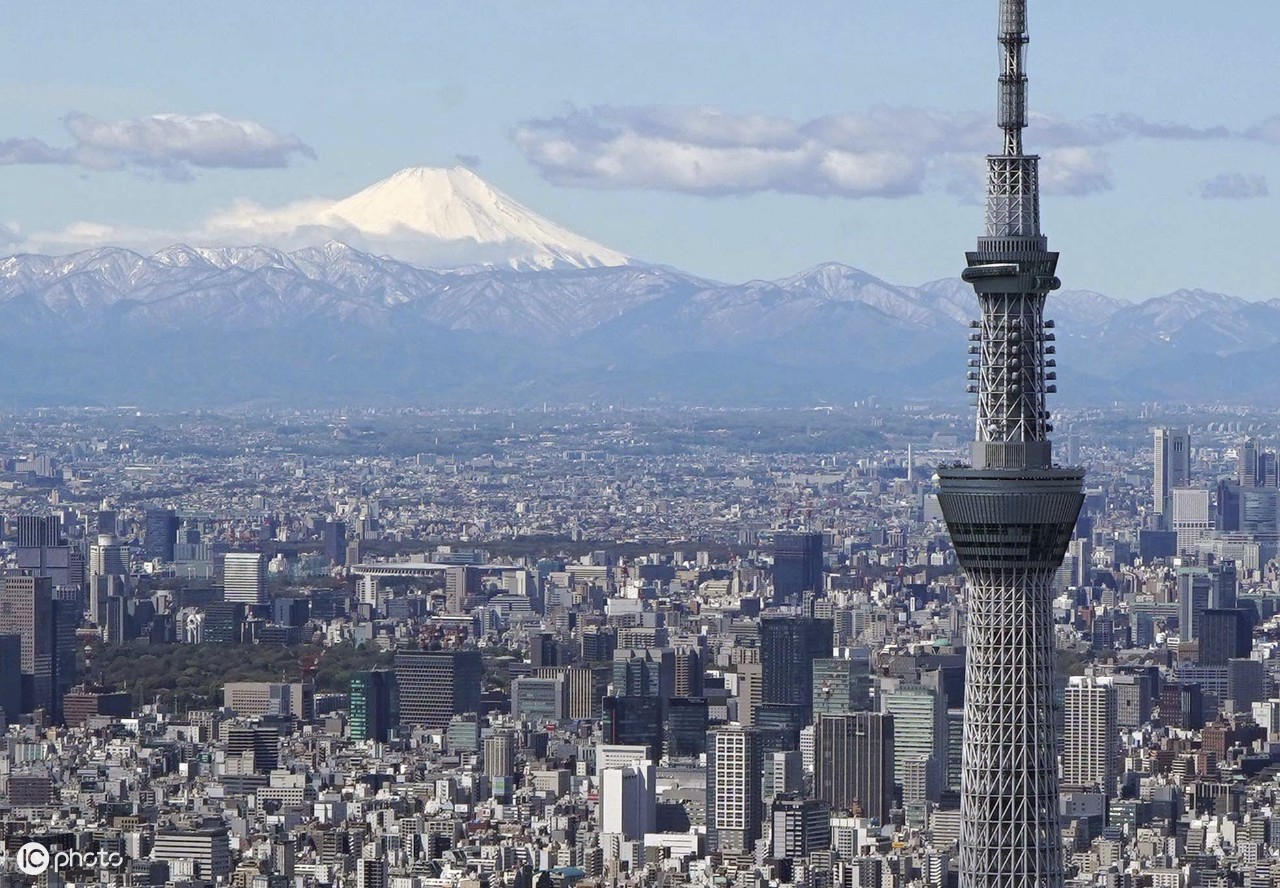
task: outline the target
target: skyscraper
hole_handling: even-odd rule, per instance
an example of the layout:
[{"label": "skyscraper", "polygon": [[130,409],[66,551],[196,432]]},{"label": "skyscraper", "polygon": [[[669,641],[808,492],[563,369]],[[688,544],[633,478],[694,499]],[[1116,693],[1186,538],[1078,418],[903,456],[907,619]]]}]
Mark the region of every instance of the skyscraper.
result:
[{"label": "skyscraper", "polygon": [[224,601],[240,603],[251,606],[266,603],[266,565],[262,553],[240,552],[228,552],[225,557],[224,568]]},{"label": "skyscraper", "polygon": [[775,604],[784,602],[787,598],[805,591],[821,591],[823,587],[823,538],[821,533],[779,533],[774,535],[774,554],[773,575],[774,591],[773,600]]},{"label": "skyscraper", "polygon": [[50,578],[54,587],[77,585],[84,582],[84,562],[80,550],[67,545],[62,533],[60,517],[56,516],[26,516],[17,517],[17,532],[16,565],[20,570],[33,576]]},{"label": "skyscraper", "polygon": [[709,850],[727,853],[750,853],[756,840],[762,836],[763,803],[761,781],[763,766],[763,751],[759,735],[754,728],[732,726],[715,729],[709,733],[707,747],[707,828]]},{"label": "skyscraper", "polygon": [[1190,482],[1190,433],[1165,427],[1155,428],[1154,437],[1153,462],[1154,466],[1153,493],[1154,512],[1167,523],[1172,509],[1172,490],[1188,486]]},{"label": "skyscraper", "polygon": [[180,522],[174,510],[165,508],[149,508],[144,511],[144,554],[149,559],[157,559],[167,562],[174,561],[175,548]]},{"label": "skyscraper", "polygon": [[998,36],[1002,56],[998,118],[1004,136],[1003,153],[988,157],[986,228],[962,275],[977,293],[983,317],[972,323],[969,390],[977,399],[976,431],[969,468],[941,468],[939,501],[959,560],[969,579],[959,865],[961,888],[1058,888],[1064,879],[1059,823],[1053,684],[1052,585],[1083,502],[1083,469],[1053,466],[1046,395],[1056,391],[1052,323],[1042,317],[1047,294],[1061,285],[1055,274],[1057,259],[1039,228],[1038,157],[1023,154],[1022,130],[1027,124],[1025,58],[1027,37],[1025,0],[1001,0]]},{"label": "skyscraper", "polygon": [[61,522],[58,516],[42,516],[22,515],[17,517],[17,548],[35,548],[61,545]]},{"label": "skyscraper", "polygon": [[[42,707],[52,713],[54,709],[57,634],[52,584],[48,578],[8,573],[0,579],[0,635],[14,634],[20,637],[20,679],[23,712]],[[14,681],[15,676],[5,675],[4,682]]]},{"label": "skyscraper", "polygon": [[[19,634],[0,634],[0,676],[22,676],[22,640]],[[0,712],[6,725],[16,722],[22,710],[22,682],[11,680],[0,681]]]},{"label": "skyscraper", "polygon": [[130,558],[128,544],[122,544],[114,534],[100,534],[94,545],[90,546],[89,553],[88,573],[89,577],[100,576],[130,576]]},{"label": "skyscraper", "polygon": [[860,712],[819,716],[815,726],[815,762],[814,793],[835,811],[856,811],[860,816],[878,819],[881,824],[887,823],[894,792],[894,718],[890,713]]},{"label": "skyscraper", "polygon": [[1260,486],[1258,474],[1259,462],[1259,453],[1256,438],[1248,438],[1238,447],[1237,466],[1237,483],[1243,487],[1253,487]]},{"label": "skyscraper", "polygon": [[660,758],[663,750],[663,715],[664,709],[661,698],[654,696],[605,696],[602,701],[601,729],[604,740],[610,744],[633,745],[645,745],[649,751],[649,757],[655,761]]},{"label": "skyscraper", "polygon": [[507,778],[513,775],[515,771],[515,749],[514,736],[511,731],[502,730],[494,733],[484,739],[483,746],[483,766],[485,775],[494,778]]},{"label": "skyscraper", "polygon": [[398,696],[395,673],[385,668],[352,673],[350,684],[350,730],[352,739],[387,742],[398,723]]},{"label": "skyscraper", "polygon": [[827,850],[830,846],[831,830],[831,811],[821,800],[810,798],[778,798],[773,801],[771,808],[772,832],[772,858],[782,861],[801,860],[811,853]]},{"label": "skyscraper", "polygon": [[815,716],[822,714],[837,714],[870,709],[870,691],[874,681],[871,675],[869,661],[866,657],[855,659],[813,659],[812,664],[813,679],[812,696],[812,709]]},{"label": "skyscraper", "polygon": [[1116,792],[1119,752],[1117,698],[1115,688],[1109,683],[1089,677],[1071,677],[1065,691],[1064,712],[1063,770],[1062,779],[1065,786],[1086,789],[1099,789],[1109,794]]},{"label": "skyscraper", "polygon": [[1167,510],[1164,516],[1167,527],[1176,533],[1176,547],[1179,554],[1193,550],[1196,543],[1210,533],[1213,528],[1213,517],[1211,507],[1209,490],[1182,487],[1174,489],[1170,492],[1170,497],[1166,500]]},{"label": "skyscraper", "polygon": [[599,798],[601,831],[607,833],[617,834],[630,841],[642,840],[646,833],[654,832],[656,825],[656,769],[651,761],[636,762],[616,768],[606,768],[601,772]]},{"label": "skyscraper", "polygon": [[762,618],[760,625],[760,656],[762,667],[762,703],[790,705],[801,708],[801,721],[808,724],[812,719],[813,693],[813,660],[830,658],[833,650],[833,621],[829,619],[789,616],[771,616]]},{"label": "skyscraper", "polygon": [[325,556],[331,564],[344,565],[346,561],[346,526],[344,522],[335,520],[325,521],[322,528],[323,550]]},{"label": "skyscraper", "polygon": [[396,652],[394,668],[398,692],[398,711],[401,725],[441,730],[447,727],[453,715],[480,711],[483,665],[480,651],[473,649],[451,651],[400,650]]},{"label": "skyscraper", "polygon": [[1250,657],[1252,650],[1252,627],[1249,610],[1232,608],[1208,608],[1203,611],[1197,633],[1198,643],[1198,663],[1204,666],[1226,666],[1231,659]]},{"label": "skyscraper", "polygon": [[[909,769],[917,778],[916,782],[922,791],[917,800],[917,815],[923,815],[923,802],[936,799],[943,782],[946,760],[946,707],[941,690],[922,686],[906,685],[881,695],[881,710],[892,715],[894,760],[893,765],[893,779],[905,788],[908,784]],[[925,762],[922,766],[914,763]]]}]

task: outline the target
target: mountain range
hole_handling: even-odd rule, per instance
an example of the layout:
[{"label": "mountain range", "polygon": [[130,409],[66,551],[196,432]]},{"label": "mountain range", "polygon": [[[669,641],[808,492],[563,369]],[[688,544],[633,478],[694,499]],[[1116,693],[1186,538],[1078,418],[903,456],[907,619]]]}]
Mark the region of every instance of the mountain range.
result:
[{"label": "mountain range", "polygon": [[[635,260],[578,236],[471,182],[441,197],[441,177],[408,170],[372,188],[379,210],[364,217],[347,208],[365,229],[400,212],[408,220],[398,228],[470,249],[481,242],[501,259],[434,269],[333,241],[303,248],[172,246],[149,255],[111,246],[60,257],[24,254],[0,260],[0,400],[11,405],[144,403],[155,407],[396,403],[521,405],[558,402],[812,405],[874,396],[963,404],[968,323],[978,309],[971,289],[955,278],[902,287],[846,265],[828,263],[780,280],[726,284]],[[1134,304],[1093,292],[1068,290],[1052,295],[1047,314],[1057,323],[1060,404],[1153,400],[1277,403],[1272,377],[1280,364],[1280,299],[1255,303],[1199,290],[1182,290]]]}]

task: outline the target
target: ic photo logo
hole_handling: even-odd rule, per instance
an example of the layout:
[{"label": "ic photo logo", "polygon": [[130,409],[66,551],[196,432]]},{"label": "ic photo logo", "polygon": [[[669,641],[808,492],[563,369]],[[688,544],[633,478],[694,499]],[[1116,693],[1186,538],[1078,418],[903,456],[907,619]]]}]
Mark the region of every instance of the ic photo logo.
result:
[{"label": "ic photo logo", "polygon": [[120,852],[51,850],[42,843],[30,841],[21,846],[16,853],[15,862],[18,870],[25,875],[35,877],[42,875],[51,869],[57,872],[63,872],[77,870],[96,870],[101,868],[116,869],[123,865],[125,858]]},{"label": "ic photo logo", "polygon": [[48,870],[51,860],[50,852],[45,846],[37,842],[27,842],[18,849],[16,861],[18,869],[24,874],[30,876],[38,876],[43,874]]}]

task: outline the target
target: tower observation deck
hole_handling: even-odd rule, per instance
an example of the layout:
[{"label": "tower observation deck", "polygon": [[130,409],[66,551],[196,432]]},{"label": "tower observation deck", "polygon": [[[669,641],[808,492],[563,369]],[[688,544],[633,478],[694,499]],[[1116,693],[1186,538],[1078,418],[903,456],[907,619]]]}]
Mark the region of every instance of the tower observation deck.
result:
[{"label": "tower observation deck", "polygon": [[1003,153],[987,157],[986,225],[962,275],[977,293],[981,317],[971,323],[968,391],[976,397],[976,426],[969,467],[940,469],[940,504],[956,553],[969,581],[961,795],[960,888],[1061,888],[1064,878],[1059,824],[1053,684],[1054,652],[1051,610],[1052,584],[1083,502],[1083,470],[1053,465],[1046,395],[1056,391],[1053,322],[1043,319],[1046,296],[1061,285],[1055,275],[1057,259],[1040,230],[1037,156],[1024,154],[1021,134],[1027,123],[1025,49],[1028,41],[1025,0],[1000,0],[998,35],[1002,61],[998,94],[998,122],[1003,134]]}]

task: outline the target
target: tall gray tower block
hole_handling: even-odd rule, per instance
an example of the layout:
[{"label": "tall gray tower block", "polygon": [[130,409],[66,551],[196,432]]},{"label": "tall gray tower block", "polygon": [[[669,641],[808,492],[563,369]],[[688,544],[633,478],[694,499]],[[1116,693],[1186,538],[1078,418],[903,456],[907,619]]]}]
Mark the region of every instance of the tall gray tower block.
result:
[{"label": "tall gray tower block", "polygon": [[970,466],[940,469],[940,503],[956,552],[969,581],[962,771],[960,857],[960,888],[1061,888],[1064,877],[1059,825],[1053,685],[1054,652],[1051,610],[1052,584],[1083,502],[1083,469],[1054,466],[1045,396],[1055,391],[1053,322],[1043,319],[1047,294],[1061,285],[1055,275],[1058,254],[1049,251],[1039,221],[1038,156],[1023,154],[1022,130],[1027,124],[1025,57],[1027,37],[1025,0],[1001,0],[998,38],[1002,60],[997,117],[1004,136],[1003,153],[987,157],[986,226],[962,276],[976,290],[982,318],[971,323],[968,391],[976,396],[977,416]]}]

